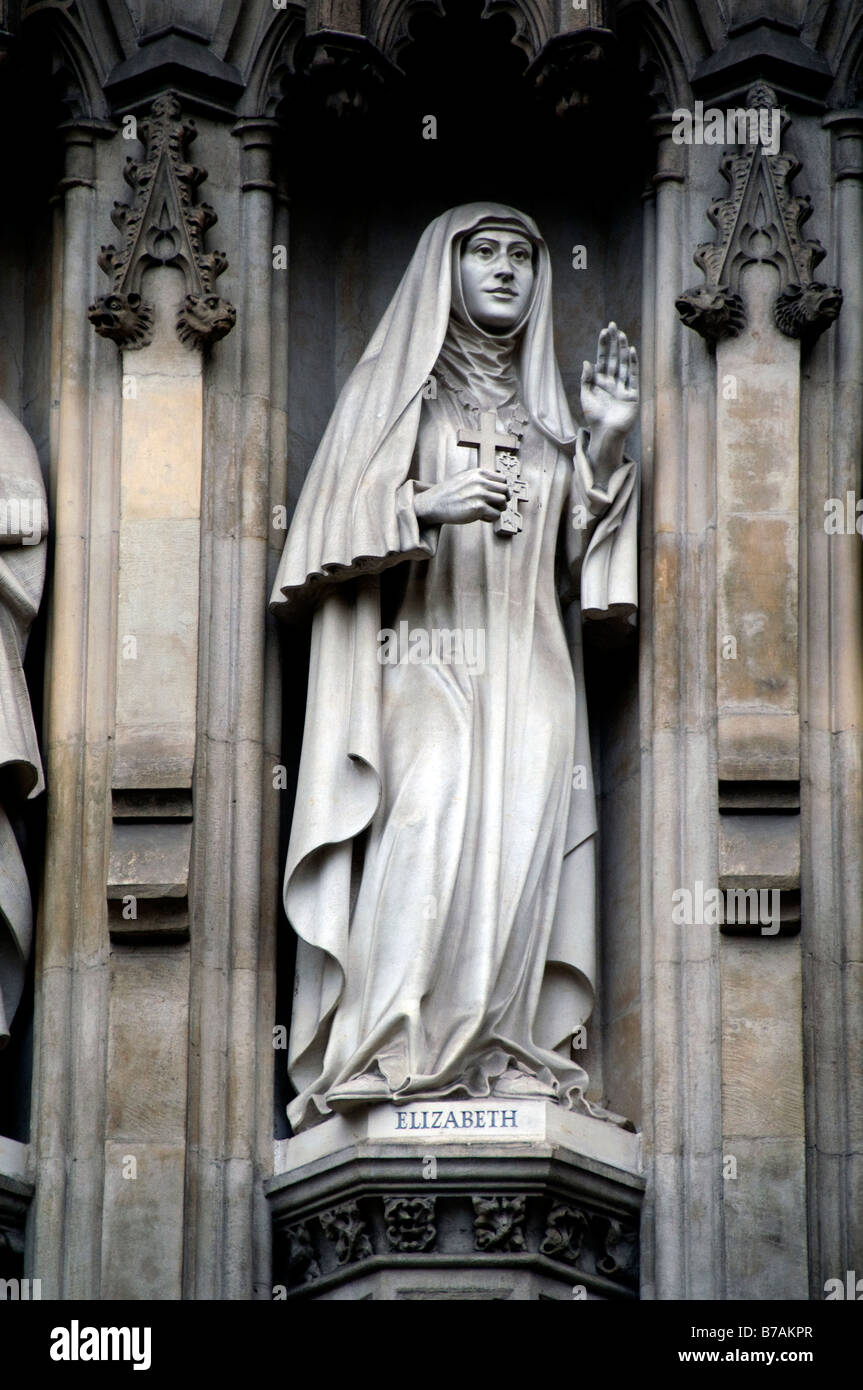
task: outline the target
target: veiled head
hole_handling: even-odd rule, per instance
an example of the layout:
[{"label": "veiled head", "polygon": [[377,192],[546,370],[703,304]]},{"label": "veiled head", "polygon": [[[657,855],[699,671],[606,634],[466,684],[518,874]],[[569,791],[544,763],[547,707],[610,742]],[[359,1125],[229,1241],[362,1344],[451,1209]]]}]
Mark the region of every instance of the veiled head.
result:
[{"label": "veiled head", "polygon": [[509,332],[523,319],[531,300],[535,277],[533,244],[523,232],[503,226],[487,225],[463,238],[460,250],[460,268],[462,292],[466,311],[475,324],[489,332]]}]

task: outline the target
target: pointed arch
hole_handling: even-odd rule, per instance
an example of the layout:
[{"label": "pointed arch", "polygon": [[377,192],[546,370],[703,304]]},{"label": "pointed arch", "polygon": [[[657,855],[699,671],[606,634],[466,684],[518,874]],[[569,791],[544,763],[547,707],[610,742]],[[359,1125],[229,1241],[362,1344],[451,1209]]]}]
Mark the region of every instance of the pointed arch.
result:
[{"label": "pointed arch", "polygon": [[371,7],[367,31],[370,41],[397,67],[402,50],[413,40],[411,25],[418,14],[425,12],[443,19],[445,15],[444,0],[378,0]]},{"label": "pointed arch", "polygon": [[282,10],[274,9],[264,20],[254,45],[251,60],[246,75],[246,87],[239,115],[274,117],[283,96],[283,78],[294,70],[294,56],[297,45],[305,34],[305,9],[297,3]]},{"label": "pointed arch", "polygon": [[105,120],[110,117],[110,108],[105,96],[96,53],[81,18],[76,0],[42,0],[26,7],[22,16],[22,34],[39,42],[45,42],[56,57],[55,73],[67,75],[60,99],[72,118]]},{"label": "pointed arch", "polygon": [[863,101],[863,14],[861,14],[836,55],[836,77],[831,105],[842,108],[860,105]]},{"label": "pointed arch", "polygon": [[549,21],[550,6],[541,4],[536,0],[486,0],[482,14],[482,18],[490,18],[502,13],[507,15],[516,27],[511,42],[525,52],[529,61],[533,61],[539,54],[546,42],[552,37],[554,30],[553,26]]},{"label": "pointed arch", "polygon": [[670,111],[689,102],[691,93],[686,64],[681,48],[667,21],[648,0],[638,0],[621,18],[618,28],[620,40],[636,50],[639,70],[648,84],[648,95],[657,112]]}]

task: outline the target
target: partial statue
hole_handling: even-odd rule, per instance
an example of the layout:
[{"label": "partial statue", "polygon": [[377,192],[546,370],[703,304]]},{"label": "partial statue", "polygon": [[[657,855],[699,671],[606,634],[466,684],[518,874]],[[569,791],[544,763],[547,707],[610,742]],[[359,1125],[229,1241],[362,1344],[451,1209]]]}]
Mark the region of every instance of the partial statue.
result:
[{"label": "partial statue", "polygon": [[588,1077],[572,1046],[593,1008],[595,974],[595,814],[581,648],[582,621],[632,616],[637,603],[637,468],[623,450],[638,409],[637,353],[613,322],[600,333],[595,363],[584,363],[580,392],[586,430],[574,426],[554,353],[549,252],[532,219],[504,205],[458,206],[429,224],[372,340],[343,389],[305,482],[281,558],[271,606],[288,618],[312,617],[311,664],[298,788],[284,882],[284,909],[299,939],[288,1070],[298,1093],[287,1111],[295,1132],[361,1104],[435,1098],[542,1097],[583,1112],[619,1120],[585,1099]]},{"label": "partial statue", "polygon": [[26,870],[13,827],[24,799],[36,797],[44,788],[42,767],[23,665],[29,628],[39,608],[44,584],[47,546],[47,504],[38,458],[29,435],[9,408],[0,400],[0,1048],[8,1044],[11,1026],[21,999],[32,938],[32,906]]}]

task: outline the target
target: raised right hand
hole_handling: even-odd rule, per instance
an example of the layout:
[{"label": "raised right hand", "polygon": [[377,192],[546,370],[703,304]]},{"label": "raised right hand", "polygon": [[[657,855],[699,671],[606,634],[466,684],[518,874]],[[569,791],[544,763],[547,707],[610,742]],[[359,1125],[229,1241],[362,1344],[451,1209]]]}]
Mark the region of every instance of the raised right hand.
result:
[{"label": "raised right hand", "polygon": [[477,468],[465,470],[420,492],[415,492],[414,501],[416,515],[422,525],[439,525],[444,523],[465,524],[478,520],[495,521],[506,507],[510,488],[499,474]]}]

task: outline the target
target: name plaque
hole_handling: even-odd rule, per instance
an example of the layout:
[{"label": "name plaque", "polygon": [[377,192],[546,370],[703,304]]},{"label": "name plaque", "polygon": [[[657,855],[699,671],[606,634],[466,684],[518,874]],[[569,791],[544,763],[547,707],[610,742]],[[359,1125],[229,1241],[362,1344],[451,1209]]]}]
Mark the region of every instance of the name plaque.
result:
[{"label": "name plaque", "polygon": [[376,1105],[370,1109],[368,1117],[368,1138],[376,1140],[397,1140],[443,1142],[471,1142],[532,1141],[545,1139],[545,1106],[543,1102],[490,1100],[486,1101],[456,1101],[436,1100],[427,1102],[419,1101],[400,1106],[392,1105]]},{"label": "name plaque", "polygon": [[280,1175],[331,1154],[369,1143],[389,1148],[393,1145],[437,1147],[442,1144],[501,1145],[545,1145],[560,1147],[587,1158],[637,1173],[641,1171],[640,1136],[594,1117],[565,1110],[540,1098],[490,1098],[486,1099],[418,1100],[401,1105],[380,1103],[337,1116],[290,1139],[275,1141],[274,1172]]}]

